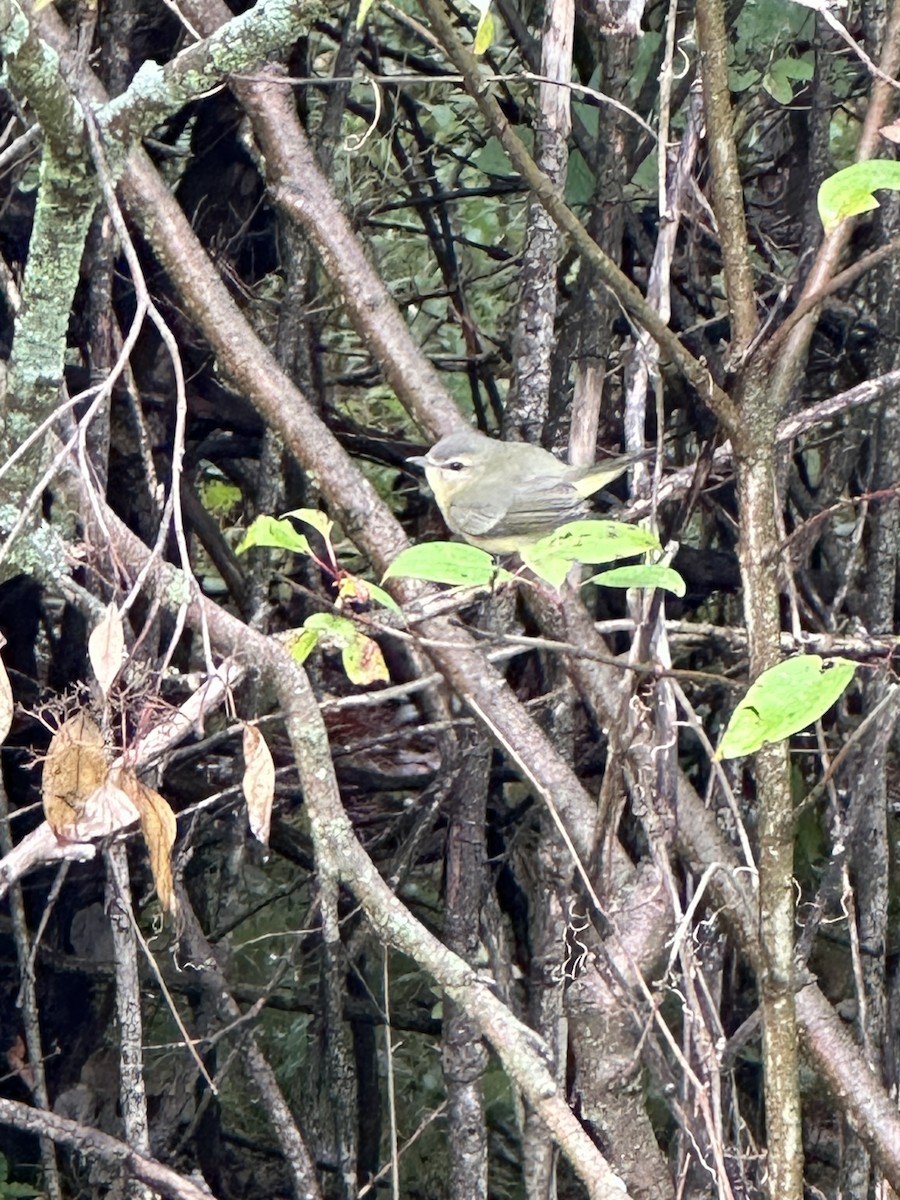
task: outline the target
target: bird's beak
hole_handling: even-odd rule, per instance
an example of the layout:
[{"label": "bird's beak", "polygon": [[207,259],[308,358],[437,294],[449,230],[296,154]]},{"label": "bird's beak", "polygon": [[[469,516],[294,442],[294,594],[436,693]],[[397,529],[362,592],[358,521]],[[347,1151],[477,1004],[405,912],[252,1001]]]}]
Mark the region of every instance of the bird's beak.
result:
[{"label": "bird's beak", "polygon": [[425,456],[413,456],[406,458],[406,462],[410,464],[424,468],[431,464],[427,455]]}]

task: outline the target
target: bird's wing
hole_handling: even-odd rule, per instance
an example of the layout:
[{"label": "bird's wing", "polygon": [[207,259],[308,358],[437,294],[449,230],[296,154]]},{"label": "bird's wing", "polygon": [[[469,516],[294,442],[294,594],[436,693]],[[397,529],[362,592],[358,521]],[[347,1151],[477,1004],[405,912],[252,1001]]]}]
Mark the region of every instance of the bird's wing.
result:
[{"label": "bird's wing", "polygon": [[498,498],[476,496],[467,498],[464,503],[457,500],[451,501],[445,515],[449,526],[455,532],[475,536],[482,536],[491,532],[503,516],[503,506]]},{"label": "bird's wing", "polygon": [[476,536],[492,535],[512,538],[549,532],[567,521],[576,519],[589,511],[571,483],[550,477],[534,477],[519,483],[489,490],[479,488],[477,494],[466,496],[466,504],[452,503],[451,518],[460,530]]}]

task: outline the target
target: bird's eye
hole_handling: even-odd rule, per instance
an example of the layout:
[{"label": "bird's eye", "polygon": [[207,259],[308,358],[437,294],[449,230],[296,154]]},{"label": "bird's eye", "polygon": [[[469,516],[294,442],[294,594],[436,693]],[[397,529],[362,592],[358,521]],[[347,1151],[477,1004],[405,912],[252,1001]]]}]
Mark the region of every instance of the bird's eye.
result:
[{"label": "bird's eye", "polygon": [[454,460],[445,464],[446,469],[456,472],[463,470],[466,464],[458,460]]}]

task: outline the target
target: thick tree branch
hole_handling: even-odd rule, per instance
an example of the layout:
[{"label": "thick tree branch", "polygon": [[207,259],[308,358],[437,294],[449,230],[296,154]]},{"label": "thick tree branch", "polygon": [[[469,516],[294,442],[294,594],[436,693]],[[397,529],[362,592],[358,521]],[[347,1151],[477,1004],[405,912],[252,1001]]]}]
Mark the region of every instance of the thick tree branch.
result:
[{"label": "thick tree branch", "polygon": [[60,160],[79,160],[82,155],[80,136],[84,115],[80,105],[62,79],[58,55],[46,43],[32,26],[27,10],[15,0],[3,0],[0,4],[0,43],[3,49],[4,62],[12,84],[21,95],[26,97],[40,124],[43,140]]},{"label": "thick tree branch", "polygon": [[308,33],[317,21],[333,16],[339,7],[337,0],[260,0],[251,8],[236,17],[229,12],[225,20],[201,42],[187,48],[164,66],[148,61],[143,64],[125,92],[109,101],[96,115],[107,145],[129,149],[158,124],[235,72],[251,72],[274,53],[281,52]]},{"label": "thick tree branch", "polygon": [[97,1130],[52,1113],[30,1108],[24,1104],[0,1097],[0,1124],[51,1139],[58,1144],[67,1146],[88,1159],[95,1158],[115,1166],[126,1175],[138,1180],[172,1200],[210,1200],[210,1193],[171,1169],[119,1140]]}]

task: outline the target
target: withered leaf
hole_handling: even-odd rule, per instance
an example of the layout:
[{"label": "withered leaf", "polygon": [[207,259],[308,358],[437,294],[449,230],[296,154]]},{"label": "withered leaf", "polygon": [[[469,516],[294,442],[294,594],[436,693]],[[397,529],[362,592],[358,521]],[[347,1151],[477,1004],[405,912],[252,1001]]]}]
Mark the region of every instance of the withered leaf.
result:
[{"label": "withered leaf", "polygon": [[168,803],[162,795],[139,780],[133,770],[123,769],[116,772],[117,784],[133,802],[139,812],[142,833],[148,849],[151,869],[160,903],[164,911],[174,915],[177,910],[172,870],[171,855],[177,832],[176,817]]},{"label": "withered leaf", "polygon": [[80,815],[65,829],[65,838],[70,841],[84,842],[114,834],[138,820],[138,810],[129,797],[115,782],[115,772],[110,772],[101,785],[85,798]]},{"label": "withered leaf", "polygon": [[348,645],[342,650],[342,662],[350,682],[363,686],[377,682],[389,682],[390,678],[387,666],[379,646],[373,639],[356,632]]},{"label": "withered leaf", "polygon": [[5,740],[11,728],[14,710],[14,704],[11,686],[5,666],[0,659],[0,743]]},{"label": "withered leaf", "polygon": [[112,602],[107,608],[105,615],[92,632],[88,641],[88,652],[91,665],[104,695],[107,695],[123,663],[125,648],[124,628],[116,605]]},{"label": "withered leaf", "polygon": [[254,836],[263,844],[268,844],[275,787],[275,768],[271,753],[262,735],[257,727],[245,724],[243,728],[243,746],[245,765],[242,786],[247,803],[250,828]]},{"label": "withered leaf", "polygon": [[84,712],[80,712],[63,723],[53,736],[44,761],[42,781],[42,800],[46,819],[57,835],[70,840],[82,840],[74,828],[84,813],[87,800],[106,780],[109,768],[109,760],[102,733],[96,723]]},{"label": "withered leaf", "polygon": [[35,1086],[35,1080],[34,1071],[28,1059],[27,1047],[21,1035],[17,1035],[6,1050],[6,1061],[11,1072],[19,1077],[29,1090],[33,1090]]}]

